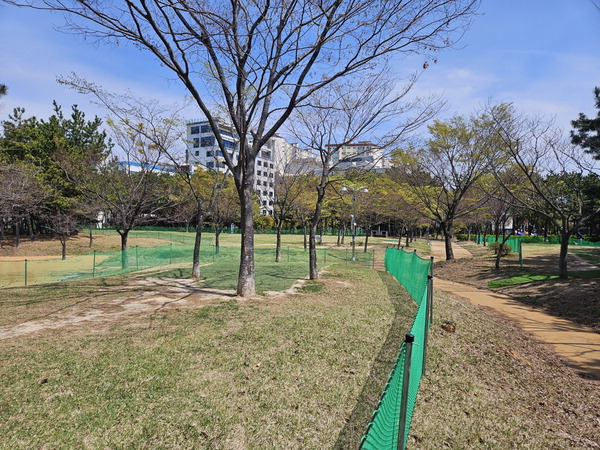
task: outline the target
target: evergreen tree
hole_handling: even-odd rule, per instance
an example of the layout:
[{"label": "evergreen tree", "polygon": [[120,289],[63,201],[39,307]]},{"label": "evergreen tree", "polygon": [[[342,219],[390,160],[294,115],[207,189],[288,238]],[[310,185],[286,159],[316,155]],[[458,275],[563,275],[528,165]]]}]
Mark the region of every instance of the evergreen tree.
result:
[{"label": "evergreen tree", "polygon": [[571,139],[572,143],[583,147],[587,153],[593,154],[596,159],[600,159],[600,87],[595,87],[594,91],[595,105],[598,110],[596,117],[592,119],[588,118],[585,114],[580,113],[578,119],[571,122],[572,125],[575,130],[571,132]]}]

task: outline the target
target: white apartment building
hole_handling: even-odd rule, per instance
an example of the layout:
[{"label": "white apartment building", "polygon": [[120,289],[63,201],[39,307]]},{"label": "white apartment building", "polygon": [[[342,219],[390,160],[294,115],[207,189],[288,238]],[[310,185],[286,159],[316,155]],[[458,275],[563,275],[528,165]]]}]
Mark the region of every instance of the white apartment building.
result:
[{"label": "white apartment building", "polygon": [[[207,120],[188,120],[187,128],[188,161],[190,165],[199,165],[205,168],[224,172],[228,170],[224,162],[223,154],[219,148],[211,128]],[[257,156],[255,170],[255,191],[258,195],[263,215],[272,214],[274,201],[275,163],[275,144],[272,138],[261,150]],[[239,160],[239,141],[233,127],[221,119],[217,119],[220,134],[227,150],[235,163]]]},{"label": "white apartment building", "polygon": [[[337,165],[336,170],[343,172],[353,168],[365,170],[373,170],[377,172],[382,172],[390,167],[389,160],[384,156],[383,148],[369,141],[360,141],[357,143],[349,143],[342,146],[332,155],[332,164]],[[327,147],[336,147],[338,144],[331,144]]]}]

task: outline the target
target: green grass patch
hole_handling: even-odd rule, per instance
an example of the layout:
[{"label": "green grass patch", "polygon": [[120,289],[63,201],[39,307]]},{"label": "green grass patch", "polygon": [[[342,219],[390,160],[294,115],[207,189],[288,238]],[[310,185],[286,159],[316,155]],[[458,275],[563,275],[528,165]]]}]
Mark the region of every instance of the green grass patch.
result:
[{"label": "green grass patch", "polygon": [[298,289],[299,292],[319,292],[323,289],[324,285],[323,283],[319,282],[312,281],[305,284],[305,285]]},{"label": "green grass patch", "polygon": [[[335,276],[322,279],[320,291],[303,292],[287,298],[268,297],[258,301],[225,300],[203,307],[200,301],[195,310],[159,310],[150,315],[126,316],[106,322],[80,324],[4,341],[0,349],[0,434],[5,448],[125,448],[143,445],[155,448],[333,448],[337,442],[350,442],[355,448],[378,398],[398,348],[400,336],[408,330],[415,305],[389,276],[354,266],[336,265],[329,269]],[[31,302],[51,301],[40,290],[28,289]],[[1,305],[4,315],[11,318],[12,308]]]},{"label": "green grass patch", "polygon": [[524,284],[537,281],[546,281],[558,278],[558,275],[542,274],[527,273],[523,274],[516,275],[506,279],[492,280],[488,282],[488,288],[498,288],[516,285]]}]

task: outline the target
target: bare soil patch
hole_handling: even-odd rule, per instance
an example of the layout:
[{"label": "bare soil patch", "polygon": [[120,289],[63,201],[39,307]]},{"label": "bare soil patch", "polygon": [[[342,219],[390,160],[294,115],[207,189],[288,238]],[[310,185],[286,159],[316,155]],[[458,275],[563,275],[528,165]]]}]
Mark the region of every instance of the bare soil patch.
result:
[{"label": "bare soil patch", "polygon": [[235,296],[235,291],[205,289],[197,286],[190,280],[180,279],[155,278],[149,277],[128,279],[123,286],[105,288],[106,292],[114,291],[124,293],[116,298],[102,299],[101,295],[97,301],[88,299],[58,310],[42,317],[0,327],[0,340],[22,336],[75,325],[85,325],[88,329],[97,326],[102,327],[123,318],[143,314],[150,314],[173,310],[201,308]]}]

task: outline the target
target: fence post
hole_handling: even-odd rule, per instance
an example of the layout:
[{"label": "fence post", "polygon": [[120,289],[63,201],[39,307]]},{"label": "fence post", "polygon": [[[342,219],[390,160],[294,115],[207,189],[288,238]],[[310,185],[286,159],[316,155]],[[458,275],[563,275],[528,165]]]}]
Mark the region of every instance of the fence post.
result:
[{"label": "fence post", "polygon": [[519,260],[520,268],[523,269],[523,265],[522,250],[522,243],[521,239],[518,239],[519,251]]},{"label": "fence post", "polygon": [[433,286],[433,279],[434,275],[433,271],[434,263],[434,257],[430,257],[430,276],[431,278],[429,282],[429,294],[430,298],[429,305],[429,314],[430,312],[429,321],[430,325],[433,321],[433,297],[434,293]]},{"label": "fence post", "polygon": [[26,287],[28,284],[28,262],[26,258],[24,261],[24,283]]},{"label": "fence post", "polygon": [[93,268],[92,272],[93,278],[95,277],[95,273],[96,259],[96,252],[94,249],[93,254]]},{"label": "fence post", "polygon": [[432,307],[431,303],[433,299],[433,277],[430,272],[427,277],[427,290],[425,298],[426,304],[424,332],[423,354],[422,371],[423,375],[426,376],[427,375],[426,368],[427,355],[428,341],[428,335],[431,322],[430,322]]},{"label": "fence post", "polygon": [[401,398],[399,423],[397,448],[403,450],[405,447],[405,439],[407,416],[407,407],[409,390],[412,353],[412,346],[414,342],[414,335],[410,334],[406,334],[405,339],[405,356],[403,372],[403,378]]}]

